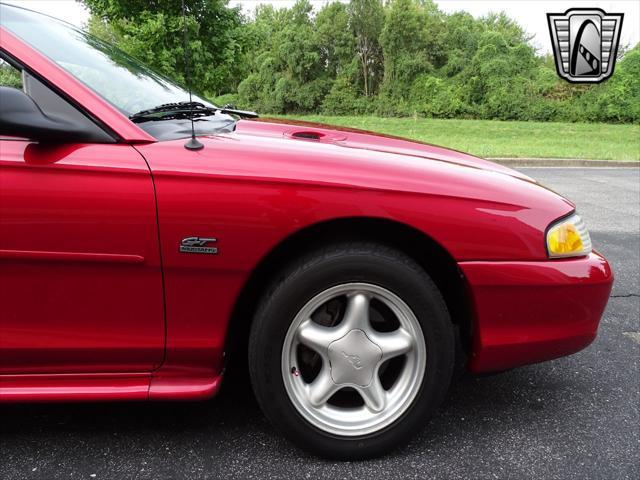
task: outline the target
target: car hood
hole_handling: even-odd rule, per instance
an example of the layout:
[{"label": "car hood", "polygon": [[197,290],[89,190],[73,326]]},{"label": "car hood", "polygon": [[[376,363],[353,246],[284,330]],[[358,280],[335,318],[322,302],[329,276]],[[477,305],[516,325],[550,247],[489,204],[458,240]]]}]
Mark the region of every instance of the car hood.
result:
[{"label": "car hood", "polygon": [[239,120],[234,131],[198,137],[204,145],[202,150],[188,152],[184,147],[185,139],[171,140],[136,146],[150,162],[154,174],[167,174],[175,176],[203,177],[246,182],[297,185],[301,188],[331,188],[343,191],[371,191],[435,197],[457,198],[462,201],[471,201],[480,208],[529,212],[547,212],[544,216],[545,221],[551,221],[569,213],[574,208],[571,203],[521,173],[467,154],[435,146],[362,131],[301,122],[262,120]]},{"label": "car hood", "polygon": [[307,142],[306,146],[301,145],[301,150],[313,148],[311,144],[330,144],[355,150],[353,155],[362,155],[361,150],[415,157],[438,162],[444,162],[461,166],[500,173],[524,180],[535,181],[529,177],[512,169],[474,156],[466,153],[404,138],[357,129],[335,126],[303,121],[267,118],[254,120],[237,122],[236,132],[242,135],[254,135]]}]

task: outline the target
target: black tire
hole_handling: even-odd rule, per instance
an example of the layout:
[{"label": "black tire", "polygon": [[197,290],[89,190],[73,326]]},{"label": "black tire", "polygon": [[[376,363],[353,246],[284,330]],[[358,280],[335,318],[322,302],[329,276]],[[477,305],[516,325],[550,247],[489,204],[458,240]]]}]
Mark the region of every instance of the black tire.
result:
[{"label": "black tire", "polygon": [[[412,259],[399,251],[373,243],[342,243],[311,253],[284,271],[263,297],[253,322],[249,342],[249,368],[253,389],[262,410],[275,427],[297,446],[324,457],[347,460],[368,458],[385,454],[406,441],[417,431],[423,427],[444,399],[450,385],[455,363],[455,334],[446,305],[439,291],[427,273]],[[418,395],[399,419],[380,431],[357,437],[340,436],[322,431],[311,424],[296,410],[286,391],[281,372],[281,358],[284,339],[295,316],[311,298],[330,287],[350,282],[367,282],[390,290],[407,304],[416,316],[424,334],[427,353],[426,371]]]}]

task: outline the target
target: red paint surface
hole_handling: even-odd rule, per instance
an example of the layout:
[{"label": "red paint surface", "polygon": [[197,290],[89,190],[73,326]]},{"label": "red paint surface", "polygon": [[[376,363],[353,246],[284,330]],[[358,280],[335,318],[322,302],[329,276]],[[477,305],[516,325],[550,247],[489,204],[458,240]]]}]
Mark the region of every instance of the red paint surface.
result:
[{"label": "red paint surface", "polygon": [[601,255],[593,253],[587,257],[545,262],[465,262],[460,265],[471,288],[476,315],[476,330],[474,350],[470,365],[471,370],[476,372],[497,371],[531,363],[548,360],[579,351],[587,346],[595,339],[600,319],[609,298],[613,277],[610,267]]},{"label": "red paint surface", "polygon": [[161,364],[164,354],[164,307],[155,201],[152,181],[145,161],[132,146],[114,144],[102,145],[38,146],[27,141],[0,141],[0,304],[3,310],[0,325],[0,373],[57,373],[132,372],[149,371]]},{"label": "red paint surface", "polygon": [[77,374],[73,375],[0,375],[0,403],[35,402],[79,402],[124,400],[128,401],[149,400],[149,374],[140,374],[136,375],[128,374]]},{"label": "red paint surface", "polygon": [[[544,232],[550,223],[574,210],[571,203],[519,173],[463,153],[393,137],[372,135],[357,130],[269,120],[239,122],[234,133],[200,138],[206,148],[196,152],[184,149],[184,140],[157,142],[68,74],[3,30],[1,47],[48,80],[121,138],[118,144],[41,146],[24,141],[0,140],[0,375],[0,401],[126,399],[179,400],[207,398],[219,389],[230,315],[248,278],[269,252],[295,233],[322,222],[352,218],[384,219],[415,228],[434,240],[460,264],[474,307],[474,339],[470,368],[475,371],[494,371],[573,353],[593,340],[613,280],[606,261],[598,255],[569,260],[548,260],[544,245]],[[178,253],[181,239],[190,236],[216,237],[218,256]],[[296,138],[295,132],[316,132],[318,139]]]}]

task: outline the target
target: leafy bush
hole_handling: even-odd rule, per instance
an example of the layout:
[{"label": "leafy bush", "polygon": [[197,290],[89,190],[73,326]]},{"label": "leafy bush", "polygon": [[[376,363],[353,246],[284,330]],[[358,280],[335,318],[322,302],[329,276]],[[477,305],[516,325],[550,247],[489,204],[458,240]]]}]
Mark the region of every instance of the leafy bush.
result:
[{"label": "leafy bush", "polygon": [[455,85],[450,84],[441,78],[430,75],[421,75],[414,81],[411,91],[410,103],[415,109],[415,113],[423,116],[437,118],[454,118],[463,116],[468,110],[462,101]]},{"label": "leafy bush", "polygon": [[0,86],[4,86],[22,89],[22,80],[21,73],[9,64],[0,59]]},{"label": "leafy bush", "polygon": [[245,108],[244,106],[238,103],[238,94],[225,94],[215,97],[211,98],[212,103],[217,106],[223,107],[227,105],[232,105],[240,109]]}]

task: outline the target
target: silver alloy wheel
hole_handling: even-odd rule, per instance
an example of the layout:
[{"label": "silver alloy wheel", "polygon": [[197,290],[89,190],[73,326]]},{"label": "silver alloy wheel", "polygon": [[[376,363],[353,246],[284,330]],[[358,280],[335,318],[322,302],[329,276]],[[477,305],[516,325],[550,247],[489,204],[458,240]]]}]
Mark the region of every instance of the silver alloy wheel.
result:
[{"label": "silver alloy wheel", "polygon": [[[323,431],[342,436],[360,436],[381,430],[396,421],[412,403],[420,389],[426,368],[426,347],[421,327],[414,313],[404,301],[387,289],[369,283],[349,283],[330,288],[313,297],[296,315],[285,337],[281,360],[281,371],[288,396],[304,419]],[[347,300],[344,313],[335,326],[323,326],[312,319],[314,313],[331,301],[340,298]],[[382,331],[374,328],[370,320],[371,302],[381,302],[395,318],[396,328],[391,331]],[[308,383],[301,374],[299,351],[300,344],[314,352],[322,360],[318,373]],[[402,356],[404,360],[390,386],[386,390],[380,378],[381,367],[389,365],[391,359]],[[361,405],[347,406],[331,403],[332,397],[341,390],[358,393],[362,400]]]}]

